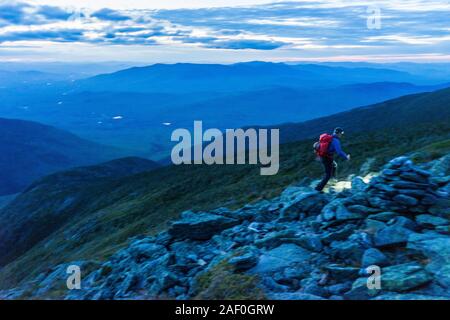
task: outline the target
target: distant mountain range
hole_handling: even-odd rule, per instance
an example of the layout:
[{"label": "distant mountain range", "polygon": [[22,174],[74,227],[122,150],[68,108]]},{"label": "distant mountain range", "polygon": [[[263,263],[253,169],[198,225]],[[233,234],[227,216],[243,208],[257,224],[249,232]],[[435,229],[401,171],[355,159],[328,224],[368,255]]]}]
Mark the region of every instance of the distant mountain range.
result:
[{"label": "distant mountain range", "polygon": [[123,156],[126,152],[119,149],[98,144],[80,138],[68,132],[49,126],[34,122],[0,118],[0,195],[16,193],[22,190],[35,180],[45,175],[61,170],[76,166],[94,164]]},{"label": "distant mountain range", "polygon": [[210,64],[188,64],[184,63],[172,64],[157,64],[146,67],[138,67],[127,69],[113,73],[100,75],[84,80],[80,80],[75,83],[76,90],[83,91],[109,91],[132,92],[186,93],[212,91],[217,92],[231,92],[253,90],[276,86],[299,88],[317,88],[332,87],[354,83],[366,83],[387,81],[396,82],[409,82],[419,84],[437,84],[437,82],[405,72],[380,68],[355,68],[335,67],[313,64],[288,65],[283,63],[249,62],[230,65]]},{"label": "distant mountain range", "polygon": [[130,150],[130,155],[144,156],[156,160],[166,157],[172,146],[170,135],[175,128],[190,128],[194,120],[202,120],[206,126],[220,129],[241,127],[254,124],[269,125],[286,122],[300,122],[414,93],[433,91],[450,85],[437,83],[422,75],[383,68],[328,66],[307,64],[293,65],[278,63],[251,62],[230,65],[202,64],[179,64],[169,65],[161,64],[145,67],[137,67],[76,81],[63,81],[37,84],[25,87],[19,86],[9,89],[0,90],[1,105],[0,116],[36,121],[62,128],[89,140]]},{"label": "distant mountain range", "polygon": [[48,73],[37,71],[10,71],[0,70],[0,89],[13,88],[19,86],[27,86],[40,83],[40,84],[44,83],[46,86],[49,82],[60,81],[64,81],[70,79],[70,77],[64,75],[58,74]]}]

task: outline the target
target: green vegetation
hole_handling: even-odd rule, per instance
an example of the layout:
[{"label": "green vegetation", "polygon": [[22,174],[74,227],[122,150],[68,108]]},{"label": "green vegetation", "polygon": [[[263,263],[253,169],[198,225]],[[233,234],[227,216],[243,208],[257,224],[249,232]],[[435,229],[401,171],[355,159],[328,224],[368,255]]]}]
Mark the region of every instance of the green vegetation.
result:
[{"label": "green vegetation", "polygon": [[206,300],[259,300],[265,298],[263,290],[258,287],[259,279],[255,276],[244,274],[239,274],[233,273],[233,267],[226,262],[228,261],[222,261],[210,269],[196,277],[196,292],[199,292],[195,299]]},{"label": "green vegetation", "polygon": [[424,162],[436,159],[450,152],[450,139],[447,140],[439,141],[423,147],[423,148],[419,149],[417,153],[413,158],[416,162]]}]

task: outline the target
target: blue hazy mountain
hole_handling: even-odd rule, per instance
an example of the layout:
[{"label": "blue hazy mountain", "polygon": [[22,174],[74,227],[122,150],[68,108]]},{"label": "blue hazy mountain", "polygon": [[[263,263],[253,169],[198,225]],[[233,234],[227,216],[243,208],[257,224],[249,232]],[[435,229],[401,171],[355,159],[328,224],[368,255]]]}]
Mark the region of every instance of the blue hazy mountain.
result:
[{"label": "blue hazy mountain", "polygon": [[133,150],[130,155],[146,156],[152,159],[164,158],[171,149],[170,134],[175,128],[192,126],[193,120],[203,120],[206,127],[233,128],[255,124],[266,125],[287,122],[298,122],[341,112],[352,108],[376,103],[408,94],[432,91],[446,86],[434,84],[419,75],[383,68],[329,66],[308,64],[290,65],[279,63],[252,62],[230,65],[206,64],[160,64],[144,67],[137,67],[76,81],[37,82],[26,86],[20,85],[0,91],[1,106],[0,116],[41,122],[72,132],[83,138],[103,144],[116,146],[123,149]]},{"label": "blue hazy mountain", "polygon": [[151,92],[182,93],[191,92],[216,91],[223,92],[251,90],[274,86],[296,87],[294,88],[330,87],[353,83],[363,83],[389,81],[394,82],[408,82],[424,84],[431,83],[418,76],[412,75],[406,72],[377,68],[356,68],[334,67],[318,65],[288,65],[283,63],[250,62],[230,65],[210,64],[189,64],[185,63],[173,64],[157,64],[145,67],[136,67],[109,74],[104,74],[83,80],[77,81],[76,86],[79,91],[106,91]]},{"label": "blue hazy mountain", "polygon": [[34,122],[0,118],[0,195],[11,194],[21,191],[33,181],[47,174],[76,166],[94,164],[123,156],[125,152],[115,148],[102,145],[82,139],[68,132],[59,129]]},{"label": "blue hazy mountain", "polygon": [[42,84],[47,85],[49,82],[58,81],[56,82],[63,81],[70,79],[70,77],[65,75],[50,73],[43,72],[30,70],[31,71],[12,71],[0,70],[0,88],[3,89],[12,88],[20,86],[25,86],[38,84]]},{"label": "blue hazy mountain", "polygon": [[355,62],[326,62],[319,64],[321,65],[335,67],[356,68],[387,69],[410,73],[409,74],[413,75],[417,75],[424,79],[431,81],[447,82],[450,78],[450,63],[442,63],[438,62],[432,63],[400,62],[384,63]]}]

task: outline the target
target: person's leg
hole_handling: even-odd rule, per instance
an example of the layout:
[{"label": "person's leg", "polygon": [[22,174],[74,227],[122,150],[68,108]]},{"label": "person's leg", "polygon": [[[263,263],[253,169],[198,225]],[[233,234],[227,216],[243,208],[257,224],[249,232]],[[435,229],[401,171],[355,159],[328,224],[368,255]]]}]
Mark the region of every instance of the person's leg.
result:
[{"label": "person's leg", "polygon": [[332,163],[332,172],[331,177],[336,178],[337,178],[337,170],[338,166],[336,162],[334,160]]},{"label": "person's leg", "polygon": [[321,161],[324,167],[325,174],[321,182],[316,186],[316,190],[318,191],[322,191],[330,179],[332,175],[333,171],[333,159],[327,158],[321,158]]}]

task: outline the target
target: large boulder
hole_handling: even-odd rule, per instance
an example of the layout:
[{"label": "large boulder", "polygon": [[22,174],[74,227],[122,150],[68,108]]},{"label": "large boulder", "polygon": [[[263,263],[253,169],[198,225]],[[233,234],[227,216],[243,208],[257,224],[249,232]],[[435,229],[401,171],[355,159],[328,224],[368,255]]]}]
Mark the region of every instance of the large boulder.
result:
[{"label": "large boulder", "polygon": [[362,267],[365,268],[374,265],[382,267],[386,265],[390,262],[389,261],[386,255],[379,250],[375,248],[370,248],[365,251],[363,256],[362,259]]},{"label": "large boulder", "polygon": [[449,224],[449,220],[444,218],[432,215],[427,214],[417,215],[416,220],[417,224],[424,227],[429,227],[448,226]]},{"label": "large boulder", "polygon": [[352,191],[356,192],[360,192],[365,190],[367,187],[367,185],[361,177],[357,176],[352,179],[351,184]]},{"label": "large boulder", "polygon": [[284,243],[288,243],[292,242],[293,239],[296,239],[296,233],[294,230],[288,229],[286,230],[278,231],[274,231],[269,233],[264,237],[261,239],[255,241],[255,245],[259,248],[267,248],[269,249],[277,247]]},{"label": "large boulder", "polygon": [[345,199],[337,198],[323,207],[322,212],[322,216],[323,220],[327,221],[336,220],[342,222],[349,220],[359,220],[364,218],[366,214],[365,212],[361,211],[354,210],[353,212],[348,210],[346,206],[347,200]]},{"label": "large boulder", "polygon": [[253,273],[263,274],[266,273],[273,273],[280,270],[290,266],[290,265],[298,263],[303,263],[311,257],[310,252],[294,244],[283,244],[276,248],[269,250],[261,254],[258,264],[250,271]]},{"label": "large boulder", "polygon": [[424,285],[432,281],[433,277],[419,264],[413,262],[404,264],[387,267],[382,269],[381,280],[381,286],[382,290],[397,292],[403,292],[411,290]]},{"label": "large boulder", "polygon": [[324,267],[325,270],[327,271],[330,278],[340,283],[346,281],[350,280],[354,280],[358,278],[360,269],[355,267],[351,267],[334,264],[332,264]]},{"label": "large boulder", "polygon": [[259,258],[257,249],[253,247],[245,247],[245,248],[241,250],[240,254],[237,255],[228,260],[228,263],[233,266],[234,270],[240,272],[250,269],[256,265],[257,265]]},{"label": "large boulder", "polygon": [[350,240],[345,241],[336,241],[330,244],[330,254],[334,259],[338,259],[352,265],[356,265],[360,263],[362,257],[367,247],[360,243]]},{"label": "large boulder", "polygon": [[349,300],[366,300],[370,299],[374,297],[380,293],[380,289],[369,287],[369,285],[368,285],[370,281],[368,277],[362,277],[357,279],[353,282],[353,283],[350,290],[344,293],[344,299]]},{"label": "large boulder", "polygon": [[426,270],[433,274],[436,281],[450,290],[450,237],[431,234],[413,234],[408,241],[407,248],[417,250],[421,252],[430,259],[430,263],[426,266]]},{"label": "large boulder", "polygon": [[414,233],[414,232],[406,228],[399,226],[394,225],[392,226],[388,226],[377,231],[374,237],[374,243],[376,247],[404,246],[407,242],[410,235]]},{"label": "large boulder", "polygon": [[430,171],[434,174],[438,176],[448,176],[450,173],[450,154],[434,161],[431,166]]},{"label": "large boulder", "polygon": [[195,213],[191,211],[187,211],[182,214],[182,219],[172,223],[168,231],[171,236],[176,239],[208,240],[209,239],[216,234],[224,230],[239,224],[239,220],[214,214],[201,212],[199,213]]},{"label": "large boulder", "polygon": [[305,214],[306,216],[315,215],[319,214],[322,209],[329,201],[327,195],[320,193],[316,191],[311,191],[298,194],[294,197],[286,202],[283,207],[280,211],[280,221],[291,221],[299,219],[300,214]]}]

